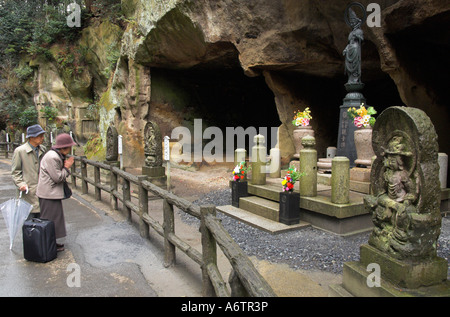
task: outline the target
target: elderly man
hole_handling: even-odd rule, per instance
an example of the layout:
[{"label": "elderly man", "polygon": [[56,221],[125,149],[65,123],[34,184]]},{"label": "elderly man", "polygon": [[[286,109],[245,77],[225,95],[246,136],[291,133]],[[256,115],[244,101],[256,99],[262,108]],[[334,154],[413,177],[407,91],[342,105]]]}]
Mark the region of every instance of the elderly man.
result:
[{"label": "elderly man", "polygon": [[44,140],[45,132],[40,125],[34,125],[27,128],[27,133],[26,137],[28,141],[14,150],[12,161],[11,171],[13,180],[19,192],[22,191],[22,198],[34,206],[29,217],[39,217],[40,214],[39,203],[36,193],[40,164],[40,160],[46,151],[45,147],[42,144]]}]

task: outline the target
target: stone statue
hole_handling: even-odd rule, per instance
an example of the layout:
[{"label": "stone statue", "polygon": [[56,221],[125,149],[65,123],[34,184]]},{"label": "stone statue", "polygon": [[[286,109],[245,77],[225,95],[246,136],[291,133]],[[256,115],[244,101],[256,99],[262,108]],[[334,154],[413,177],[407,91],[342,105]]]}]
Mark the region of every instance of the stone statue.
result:
[{"label": "stone statue", "polygon": [[150,167],[158,167],[162,166],[162,138],[160,129],[158,125],[154,122],[149,121],[146,125],[144,131],[144,135],[145,145],[144,149],[145,159],[145,166]]},{"label": "stone statue", "polygon": [[439,168],[437,160],[438,147],[436,134],[433,125],[424,112],[418,109],[402,107],[392,107],[383,112],[378,119],[373,132],[373,146],[377,157],[372,168],[371,179],[373,194],[364,198],[366,206],[372,215],[373,222],[375,226],[369,240],[369,244],[397,259],[412,259],[416,260],[436,256],[436,246],[440,231],[441,218],[439,205],[440,199],[440,194],[438,178]]},{"label": "stone statue", "polygon": [[[348,38],[348,44],[342,54],[345,56],[345,72],[348,76],[348,84],[357,84],[361,83],[361,46],[364,39],[364,34],[361,28],[362,25],[365,21],[365,16],[363,20],[357,17],[356,13],[352,9],[350,5],[346,11],[346,21],[349,26],[353,28]],[[363,6],[363,13],[365,10]]]},{"label": "stone statue", "polygon": [[110,125],[107,130],[106,139],[106,160],[110,162],[117,161],[118,159],[118,134],[117,130],[114,126]]}]

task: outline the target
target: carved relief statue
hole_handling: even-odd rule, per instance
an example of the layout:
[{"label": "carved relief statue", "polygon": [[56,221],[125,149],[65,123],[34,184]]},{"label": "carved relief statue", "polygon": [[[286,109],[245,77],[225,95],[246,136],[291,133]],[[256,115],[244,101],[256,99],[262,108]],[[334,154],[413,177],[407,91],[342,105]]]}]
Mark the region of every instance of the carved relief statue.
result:
[{"label": "carved relief statue", "polygon": [[[429,119],[422,111],[412,108],[393,107],[386,110],[383,117],[379,118],[374,128],[373,145],[377,157],[372,168],[371,179],[373,194],[364,198],[366,206],[370,211],[374,225],[373,231],[369,239],[369,244],[378,249],[398,259],[417,259],[436,256],[436,244],[440,231],[441,218],[440,217],[439,200],[440,190],[436,187],[439,167],[437,161],[437,136]],[[416,121],[410,122],[412,116]]]},{"label": "carved relief statue", "polygon": [[145,165],[149,167],[158,167],[162,166],[162,139],[160,129],[158,125],[154,122],[149,121],[146,125],[144,131],[144,135],[145,145],[144,149],[145,159]]}]

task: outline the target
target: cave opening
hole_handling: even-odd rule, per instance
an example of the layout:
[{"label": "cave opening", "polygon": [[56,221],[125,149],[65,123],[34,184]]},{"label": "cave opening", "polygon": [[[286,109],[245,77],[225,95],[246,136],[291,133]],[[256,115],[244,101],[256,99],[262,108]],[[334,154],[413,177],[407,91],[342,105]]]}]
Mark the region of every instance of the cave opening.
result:
[{"label": "cave opening", "polygon": [[[164,68],[151,68],[152,89],[151,96],[150,116],[158,118],[163,135],[171,135],[171,131],[177,126],[183,126],[193,130],[195,119],[202,119],[202,130],[211,127],[217,127],[223,132],[224,153],[230,141],[226,139],[227,133],[227,128],[235,128],[242,127],[246,132],[255,127],[257,134],[261,132],[266,135],[266,145],[268,154],[271,148],[277,144],[276,135],[273,131],[281,125],[275,102],[274,95],[265,82],[264,77],[247,77],[241,68],[210,69],[190,69],[176,70]],[[245,148],[249,154],[254,141],[246,133],[245,138]],[[176,115],[169,121],[163,110],[164,107],[172,110]],[[233,145],[237,148],[238,135],[234,134]],[[212,139],[203,139],[203,147]],[[267,134],[259,128],[267,128]]]}]

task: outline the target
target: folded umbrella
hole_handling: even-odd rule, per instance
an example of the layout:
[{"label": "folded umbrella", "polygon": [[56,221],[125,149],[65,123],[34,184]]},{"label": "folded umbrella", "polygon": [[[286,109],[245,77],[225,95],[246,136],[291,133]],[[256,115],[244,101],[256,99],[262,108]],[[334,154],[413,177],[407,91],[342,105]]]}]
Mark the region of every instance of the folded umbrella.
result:
[{"label": "folded umbrella", "polygon": [[33,207],[32,205],[22,199],[21,200],[22,192],[20,192],[19,198],[11,199],[1,204],[0,208],[8,230],[10,239],[10,250],[12,249],[13,243],[18,230],[22,228],[24,222],[28,217]]}]

